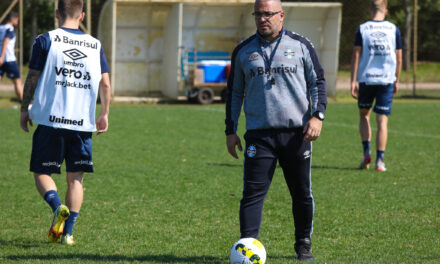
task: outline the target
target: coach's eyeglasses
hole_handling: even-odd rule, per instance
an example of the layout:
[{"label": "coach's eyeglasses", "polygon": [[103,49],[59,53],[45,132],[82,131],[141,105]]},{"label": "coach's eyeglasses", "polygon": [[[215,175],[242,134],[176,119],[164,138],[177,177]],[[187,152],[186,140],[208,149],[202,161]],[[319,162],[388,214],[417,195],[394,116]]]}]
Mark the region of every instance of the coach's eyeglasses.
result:
[{"label": "coach's eyeglasses", "polygon": [[269,19],[275,15],[281,13],[281,11],[278,11],[274,12],[253,12],[252,14],[255,18],[259,19],[260,18]]}]

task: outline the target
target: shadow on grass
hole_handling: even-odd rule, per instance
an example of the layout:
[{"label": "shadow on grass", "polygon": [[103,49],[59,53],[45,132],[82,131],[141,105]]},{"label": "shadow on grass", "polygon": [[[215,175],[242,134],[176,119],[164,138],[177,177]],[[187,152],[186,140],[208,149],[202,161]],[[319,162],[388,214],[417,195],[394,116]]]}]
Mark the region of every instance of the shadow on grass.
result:
[{"label": "shadow on grass", "polygon": [[[181,257],[172,255],[156,255],[138,256],[110,255],[86,254],[68,254],[64,255],[56,254],[49,254],[47,255],[16,255],[6,256],[6,259],[13,261],[62,261],[77,260],[101,262],[130,262],[137,261],[141,262],[164,263],[192,263],[196,264],[200,263],[207,264],[212,264],[229,263],[229,257],[198,256]],[[290,256],[272,256],[271,259],[283,260],[284,264],[294,260],[294,255]]]},{"label": "shadow on grass", "polygon": [[[322,169],[341,170],[352,170],[356,171],[359,170],[358,168],[354,167],[339,167],[335,166],[319,165],[312,165],[312,169]],[[228,167],[243,167],[243,165],[241,164],[222,163],[221,163],[206,163],[211,166]],[[277,168],[281,168],[282,167],[278,164],[277,163]]]},{"label": "shadow on grass", "polygon": [[195,102],[190,102],[186,100],[180,100],[166,99],[162,99],[157,102],[157,104],[170,105],[191,105],[200,106],[219,105],[224,105],[225,103],[219,100],[215,100],[210,104],[205,105]]},{"label": "shadow on grass", "polygon": [[418,95],[412,96],[414,95],[402,95],[397,98],[404,99],[413,99],[430,100],[440,100],[440,96],[432,95]]},{"label": "shadow on grass", "polygon": [[212,166],[227,167],[243,167],[243,165],[242,164],[238,164],[224,163],[208,163],[206,164]]},{"label": "shadow on grass", "polygon": [[43,255],[14,255],[6,256],[6,259],[14,261],[58,261],[81,260],[85,261],[108,262],[130,262],[137,261],[141,262],[166,263],[210,263],[214,264],[227,263],[227,257],[219,258],[221,257],[205,256],[194,256],[182,257],[170,255],[156,255],[136,256],[112,255],[84,254],[67,254],[63,255],[57,254],[47,254]]},{"label": "shadow on grass", "polygon": [[40,247],[45,244],[47,244],[47,242],[31,241],[27,241],[16,239],[18,240],[0,240],[0,246],[9,246],[25,248],[29,248]]},{"label": "shadow on grass", "polygon": [[356,167],[340,167],[334,166],[318,165],[312,165],[311,168],[314,169],[324,169],[328,170],[326,169],[335,170],[352,170],[357,171],[360,169]]},{"label": "shadow on grass", "polygon": [[10,97],[10,102],[16,103],[20,103],[21,105],[21,101],[16,97],[12,97],[11,99]]}]

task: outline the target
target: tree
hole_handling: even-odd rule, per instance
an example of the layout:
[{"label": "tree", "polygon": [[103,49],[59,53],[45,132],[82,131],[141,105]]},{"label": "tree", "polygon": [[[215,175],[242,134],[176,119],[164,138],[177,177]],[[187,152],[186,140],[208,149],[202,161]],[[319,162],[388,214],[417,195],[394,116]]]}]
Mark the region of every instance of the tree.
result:
[{"label": "tree", "polygon": [[411,5],[410,0],[405,0],[405,9],[404,7],[405,13],[405,32],[404,36],[403,55],[403,70],[407,71],[410,69],[411,55],[411,37],[412,29],[411,22],[412,18]]}]

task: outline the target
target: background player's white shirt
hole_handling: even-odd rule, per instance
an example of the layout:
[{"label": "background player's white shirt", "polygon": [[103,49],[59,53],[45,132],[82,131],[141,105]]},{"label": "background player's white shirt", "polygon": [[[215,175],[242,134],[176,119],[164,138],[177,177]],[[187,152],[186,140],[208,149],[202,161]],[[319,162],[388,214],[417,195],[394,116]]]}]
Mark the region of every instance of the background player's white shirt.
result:
[{"label": "background player's white shirt", "polygon": [[362,51],[357,78],[358,82],[370,84],[385,84],[394,83],[396,80],[395,71],[396,73],[396,35],[397,27],[393,24],[387,21],[368,21],[360,26],[360,33],[362,37]]},{"label": "background player's white shirt", "polygon": [[12,38],[10,38],[5,54],[5,58],[4,61],[7,62],[11,62],[16,61],[15,52],[15,46],[16,38],[13,25],[8,24],[4,24],[0,25],[0,52],[3,47],[3,43],[6,36],[6,34],[8,30],[14,33]]},{"label": "background player's white shirt", "polygon": [[30,116],[33,121],[39,124],[58,128],[62,128],[71,130],[92,132],[96,130],[95,117],[96,101],[99,88],[99,83],[101,79],[101,69],[100,56],[101,44],[98,40],[87,34],[74,34],[59,28],[49,32],[51,44],[43,71],[41,73],[34,96],[34,101],[30,112]]}]

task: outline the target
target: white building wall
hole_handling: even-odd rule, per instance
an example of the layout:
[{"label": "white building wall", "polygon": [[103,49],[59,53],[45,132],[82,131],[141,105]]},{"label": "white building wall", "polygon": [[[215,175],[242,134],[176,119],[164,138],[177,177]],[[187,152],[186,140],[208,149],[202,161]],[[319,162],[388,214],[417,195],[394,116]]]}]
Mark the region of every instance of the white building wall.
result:
[{"label": "white building wall", "polygon": [[[114,76],[114,95],[167,95],[171,97],[183,94],[182,85],[174,85],[170,89],[169,75],[165,76],[164,72],[175,74],[176,78],[171,79],[179,82],[180,76],[180,65],[169,64],[173,60],[172,56],[178,56],[187,50],[206,51],[225,51],[232,53],[233,48],[242,40],[255,33],[255,27],[254,20],[251,14],[253,10],[253,0],[190,0],[179,1],[167,0],[109,0],[104,6],[101,12],[98,35],[102,42],[109,61],[114,60],[115,67],[111,72]],[[337,3],[284,3],[283,8],[286,14],[284,22],[285,28],[305,36],[313,43],[326,74],[328,94],[332,96],[336,95],[336,79],[338,63],[340,26],[342,5]],[[168,23],[175,23],[180,20],[182,24],[175,24],[181,31],[181,44],[175,45],[166,41],[176,42],[172,34],[178,34],[178,29],[170,35]],[[181,19],[169,19],[170,13],[174,16],[180,14],[173,11],[178,3],[182,3]],[[112,6],[116,6],[116,18],[112,17]],[[112,32],[112,22],[116,23],[116,33]],[[115,43],[114,58],[112,56],[112,43]],[[180,57],[175,60],[180,64]],[[175,93],[171,89],[178,89]]]}]

